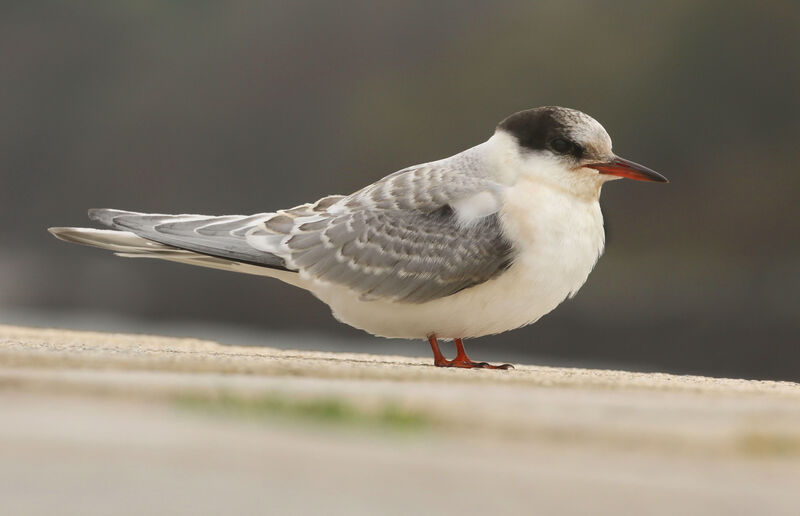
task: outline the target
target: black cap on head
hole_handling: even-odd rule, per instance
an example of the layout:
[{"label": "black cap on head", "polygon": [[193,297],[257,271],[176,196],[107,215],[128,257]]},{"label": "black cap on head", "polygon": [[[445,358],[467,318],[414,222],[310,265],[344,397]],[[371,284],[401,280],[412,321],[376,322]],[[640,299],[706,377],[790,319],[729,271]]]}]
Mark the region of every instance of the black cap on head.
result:
[{"label": "black cap on head", "polygon": [[574,140],[573,128],[582,122],[582,117],[590,118],[575,110],[554,106],[546,106],[518,112],[511,115],[498,124],[498,129],[502,129],[516,138],[520,146],[526,149],[537,151],[551,150],[558,154],[568,154],[578,159],[584,156],[584,146]]}]

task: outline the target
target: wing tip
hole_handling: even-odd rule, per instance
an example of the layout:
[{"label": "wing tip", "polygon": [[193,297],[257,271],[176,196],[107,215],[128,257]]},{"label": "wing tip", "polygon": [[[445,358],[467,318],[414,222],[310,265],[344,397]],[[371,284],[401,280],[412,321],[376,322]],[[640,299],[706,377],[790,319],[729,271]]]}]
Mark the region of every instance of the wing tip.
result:
[{"label": "wing tip", "polygon": [[93,208],[88,210],[87,214],[89,219],[95,222],[97,222],[108,227],[115,227],[114,219],[119,216],[124,215],[135,215],[139,213],[123,210],[104,208]]},{"label": "wing tip", "polygon": [[86,233],[89,228],[65,227],[50,227],[46,230],[55,237],[60,240],[71,243],[85,243],[81,237],[83,233]]},{"label": "wing tip", "polygon": [[64,236],[65,232],[66,234],[70,228],[64,227],[50,227],[46,229],[50,234],[57,238],[61,240],[67,241]]},{"label": "wing tip", "polygon": [[87,211],[88,218],[93,221],[100,223],[107,226],[111,226],[113,223],[113,216],[119,211],[117,210],[101,208],[92,208]]}]

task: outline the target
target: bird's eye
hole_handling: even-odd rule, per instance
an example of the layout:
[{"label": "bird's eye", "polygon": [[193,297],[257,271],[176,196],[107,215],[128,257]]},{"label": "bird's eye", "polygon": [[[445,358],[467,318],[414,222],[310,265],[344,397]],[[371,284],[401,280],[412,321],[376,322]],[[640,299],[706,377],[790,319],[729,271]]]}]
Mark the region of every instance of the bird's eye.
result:
[{"label": "bird's eye", "polygon": [[572,151],[575,145],[570,141],[562,138],[557,138],[550,141],[550,146],[552,150],[560,154],[566,154]]}]

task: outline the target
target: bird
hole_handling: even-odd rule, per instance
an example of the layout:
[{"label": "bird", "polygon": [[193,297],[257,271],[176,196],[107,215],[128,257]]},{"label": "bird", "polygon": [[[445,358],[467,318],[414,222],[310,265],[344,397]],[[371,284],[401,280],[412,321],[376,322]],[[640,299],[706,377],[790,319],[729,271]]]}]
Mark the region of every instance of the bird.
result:
[{"label": "bird", "polygon": [[[581,111],[557,106],[545,106],[516,112],[501,121],[486,141],[447,158],[403,168],[349,195],[330,195],[292,208],[249,215],[152,214],[112,209],[89,209],[89,218],[107,228],[53,227],[48,230],[60,240],[103,248],[123,257],[152,258],[274,278],[308,291],[330,307],[336,320],[379,337],[428,340],[436,367],[508,369],[513,365],[471,361],[464,350],[463,339],[496,334],[532,324],[579,291],[605,248],[605,233],[599,199],[603,183],[620,178],[667,183],[664,175],[614,154],[609,134],[599,122]],[[439,339],[453,340],[457,349],[455,359],[446,359],[439,346]]]}]

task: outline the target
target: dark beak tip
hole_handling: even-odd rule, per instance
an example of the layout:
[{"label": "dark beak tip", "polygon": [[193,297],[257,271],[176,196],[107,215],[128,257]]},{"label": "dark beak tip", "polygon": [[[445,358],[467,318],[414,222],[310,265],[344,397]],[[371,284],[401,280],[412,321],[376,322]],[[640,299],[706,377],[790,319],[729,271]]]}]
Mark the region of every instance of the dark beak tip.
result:
[{"label": "dark beak tip", "polygon": [[664,184],[670,183],[670,182],[667,178],[660,174],[656,173],[654,175],[650,175],[645,179],[646,178],[639,179],[645,182],[654,182]]},{"label": "dark beak tip", "polygon": [[653,182],[666,183],[670,183],[669,179],[661,174],[656,172],[652,172],[655,174],[653,178]]}]

